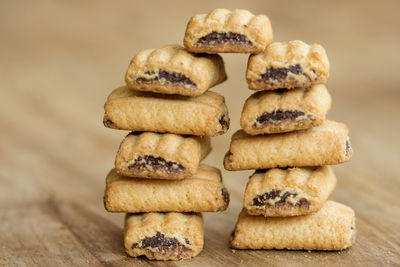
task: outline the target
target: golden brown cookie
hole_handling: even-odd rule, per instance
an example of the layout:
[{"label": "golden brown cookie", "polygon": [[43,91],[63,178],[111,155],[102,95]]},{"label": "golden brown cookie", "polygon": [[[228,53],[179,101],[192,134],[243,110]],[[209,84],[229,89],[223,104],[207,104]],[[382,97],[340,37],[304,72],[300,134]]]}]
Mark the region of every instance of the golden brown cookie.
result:
[{"label": "golden brown cookie", "polygon": [[237,9],[233,11],[225,9],[216,9],[208,14],[198,14],[192,17],[188,23],[185,34],[184,41],[184,46],[190,51],[198,53],[258,53],[264,50],[265,47],[273,41],[273,34],[271,24],[269,18],[264,15],[253,15],[249,10]]},{"label": "golden brown cookie", "polygon": [[140,92],[131,90],[125,86],[114,90],[109,96],[104,106],[105,114],[103,121],[105,126],[111,128],[115,129],[137,131],[166,132],[170,133],[203,136],[214,136],[223,134],[229,129],[229,116],[224,97],[214,92],[208,91],[201,95],[196,97],[187,97],[176,95],[164,95],[152,93]]},{"label": "golden brown cookie", "polygon": [[251,176],[247,184],[244,196],[244,207],[249,215],[262,215],[266,217],[282,217],[304,215],[320,210],[323,205],[336,186],[336,177],[330,166],[322,166],[320,167],[310,167],[281,169],[277,168],[265,170],[258,170]]},{"label": "golden brown cookie", "polygon": [[326,83],[329,73],[329,61],[326,53],[323,47],[318,44],[309,45],[299,40],[295,40],[288,43],[282,42],[275,42],[271,44],[261,53],[249,57],[246,77],[249,89],[256,90],[270,90],[282,88],[309,87],[314,84]]},{"label": "golden brown cookie", "polygon": [[349,207],[333,201],[327,201],[322,208],[317,212],[302,216],[282,217],[272,217],[254,216],[247,214],[243,209],[241,213],[230,241],[230,247],[237,249],[278,249],[301,250],[343,250],[352,246],[355,242],[355,236],[356,232],[355,225],[355,215],[353,210]]},{"label": "golden brown cookie", "polygon": [[180,180],[137,179],[123,176],[117,173],[115,169],[111,170],[106,179],[106,186],[104,200],[106,210],[112,212],[124,212],[128,213],[147,212],[212,212],[225,210],[229,203],[229,194],[222,182],[222,178],[220,170],[209,165],[201,164],[198,169],[197,173],[192,177]]},{"label": "golden brown cookie", "polygon": [[204,241],[203,222],[202,215],[194,213],[177,213],[172,212],[168,213],[149,213],[127,214],[125,218],[124,237],[124,243],[126,252],[131,256],[136,257],[143,255],[149,259],[162,260],[173,260],[188,259],[194,257],[200,253],[203,248]]},{"label": "golden brown cookie", "polygon": [[246,101],[244,105],[240,121],[241,126],[245,132],[251,135],[278,133],[287,132],[296,130],[307,129],[321,124],[325,119],[325,117],[331,106],[331,97],[324,85],[313,85],[308,88],[298,88],[290,90],[280,89],[282,90],[264,91],[258,92],[250,96]]},{"label": "golden brown cookie", "polygon": [[223,59],[219,55],[201,54],[194,54],[189,52],[184,48],[178,45],[168,45],[157,49],[147,49],[140,52],[133,58],[126,73],[125,80],[129,88],[140,91],[147,91],[166,94],[175,94],[187,96],[197,96],[202,94],[210,88],[226,80],[227,78],[225,71]]},{"label": "golden brown cookie", "polygon": [[211,150],[210,137],[184,136],[173,134],[161,134],[149,132],[131,132],[121,143],[115,161],[115,167],[118,173],[126,176],[138,178],[176,179],[181,179],[193,176],[196,173],[201,160],[207,156]]},{"label": "golden brown cookie", "polygon": [[350,143],[347,126],[342,123],[326,120],[319,126],[310,129],[278,134],[251,136],[247,134],[242,130],[237,131],[232,137],[229,152],[225,155],[224,164],[225,169],[230,170],[265,169],[271,168],[296,167],[331,165],[338,164],[349,161],[352,157],[353,152]]}]

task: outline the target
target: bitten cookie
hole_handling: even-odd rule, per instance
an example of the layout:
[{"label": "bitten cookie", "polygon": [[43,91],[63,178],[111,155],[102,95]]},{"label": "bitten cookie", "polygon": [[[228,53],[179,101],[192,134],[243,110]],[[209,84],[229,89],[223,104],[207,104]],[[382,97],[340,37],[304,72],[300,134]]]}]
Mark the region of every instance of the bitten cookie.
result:
[{"label": "bitten cookie", "polygon": [[303,215],[318,211],[323,205],[336,186],[336,177],[330,166],[323,166],[321,167],[312,167],[298,168],[259,170],[254,173],[250,178],[247,184],[244,196],[244,207],[249,215],[262,215],[268,217],[282,217]]},{"label": "bitten cookie", "polygon": [[244,105],[240,121],[241,126],[245,132],[251,135],[278,133],[287,132],[296,130],[307,129],[321,124],[325,119],[325,117],[331,106],[331,97],[324,85],[314,85],[308,88],[299,88],[291,90],[282,89],[278,90],[257,92],[248,98]]},{"label": "bitten cookie", "polygon": [[273,41],[273,34],[271,24],[269,18],[264,15],[254,15],[247,10],[238,9],[233,11],[225,9],[216,9],[208,14],[198,14],[192,17],[188,23],[185,34],[184,41],[184,45],[188,50],[193,52],[218,53],[258,53],[264,50],[265,47]]},{"label": "bitten cookie", "polygon": [[314,84],[326,83],[329,73],[329,61],[326,53],[323,47],[318,44],[309,45],[299,40],[295,40],[288,43],[282,42],[276,42],[269,45],[264,52],[249,57],[246,77],[249,89],[256,90],[269,90],[281,88],[308,87]]},{"label": "bitten cookie", "polygon": [[183,136],[174,134],[161,134],[149,132],[133,132],[125,137],[120,146],[115,161],[115,167],[118,173],[126,176],[138,178],[177,179],[181,179],[193,176],[197,171],[200,161],[206,157],[211,150],[210,137]]},{"label": "bitten cookie", "polygon": [[265,169],[272,168],[313,166],[330,165],[339,164],[350,160],[353,153],[349,139],[347,126],[342,123],[326,120],[319,126],[310,129],[278,134],[255,136],[251,136],[247,134],[242,130],[237,131],[232,137],[229,152],[225,155],[224,164],[225,169],[230,170]]},{"label": "bitten cookie", "polygon": [[141,92],[131,90],[125,86],[114,90],[109,96],[104,106],[105,114],[103,122],[106,127],[123,130],[159,132],[204,136],[215,136],[225,133],[229,127],[229,116],[224,97],[214,92],[208,91],[197,97],[186,97],[175,95],[165,95]]},{"label": "bitten cookie", "polygon": [[126,73],[125,80],[128,87],[134,90],[145,91],[167,94],[176,94],[188,96],[196,96],[200,95],[210,88],[228,79],[225,71],[223,59],[219,55],[199,54],[194,54],[189,52],[184,48],[178,45],[168,45],[157,49],[147,49],[140,52],[133,58]]},{"label": "bitten cookie", "polygon": [[162,260],[176,260],[192,258],[199,254],[203,248],[204,241],[203,222],[201,214],[191,213],[177,213],[172,212],[168,213],[155,213],[133,214],[127,214],[125,218],[124,237],[124,243],[126,252],[131,256],[136,257],[143,255],[149,259]]},{"label": "bitten cookie", "polygon": [[303,216],[283,217],[272,217],[266,218],[262,216],[254,216],[248,215],[243,209],[240,214],[236,227],[230,241],[230,247],[237,249],[278,249],[301,250],[342,250],[351,247],[355,242],[355,236],[356,232],[355,225],[355,215],[353,210],[349,207],[333,201],[327,201],[320,211]]},{"label": "bitten cookie", "polygon": [[225,210],[229,203],[229,194],[222,182],[221,172],[217,168],[202,164],[198,168],[197,173],[192,177],[180,180],[137,179],[123,176],[118,174],[115,169],[111,170],[106,179],[106,186],[104,200],[106,210],[112,212],[124,212],[128,213],[147,212],[212,212]]}]

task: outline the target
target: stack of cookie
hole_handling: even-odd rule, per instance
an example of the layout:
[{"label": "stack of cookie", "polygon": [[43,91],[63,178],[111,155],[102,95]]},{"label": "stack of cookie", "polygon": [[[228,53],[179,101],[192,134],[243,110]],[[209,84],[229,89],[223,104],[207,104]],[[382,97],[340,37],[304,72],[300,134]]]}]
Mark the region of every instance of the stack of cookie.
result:
[{"label": "stack of cookie", "polygon": [[246,100],[240,121],[242,129],[236,132],[232,137],[230,148],[224,159],[224,167],[228,170],[243,170],[256,169],[255,173],[250,177],[244,195],[244,208],[241,212],[230,242],[231,248],[244,249],[294,249],[317,250],[341,250],[349,247],[354,243],[355,231],[355,217],[352,209],[342,204],[327,200],[336,185],[336,177],[329,165],[338,164],[351,160],[352,153],[346,125],[324,119],[331,105],[331,98],[325,85],[329,72],[329,62],[323,47],[317,44],[309,45],[301,41],[291,41],[287,43],[272,43],[263,52],[249,57],[246,78],[250,89],[258,91]]},{"label": "stack of cookie", "polygon": [[108,212],[126,212],[124,240],[127,253],[133,257],[143,255],[150,259],[171,260],[195,257],[203,248],[203,225],[201,213],[225,210],[229,202],[229,195],[223,184],[219,169],[200,163],[211,151],[210,137],[225,133],[229,127],[229,114],[223,96],[207,90],[227,79],[222,58],[215,53],[250,53],[247,71],[247,81],[250,89],[259,91],[248,98],[244,106],[241,119],[242,129],[233,135],[230,150],[225,156],[224,167],[228,170],[256,170],[248,182],[245,194],[244,205],[231,240],[231,247],[242,249],[298,249],[339,250],[351,246],[354,241],[354,213],[351,208],[332,201],[326,201],[336,185],[336,177],[329,165],[350,161],[352,154],[347,127],[343,124],[324,119],[331,105],[331,98],[325,86],[329,71],[329,63],[324,49],[319,45],[308,45],[300,41],[285,43],[272,43],[273,35],[270,21],[266,15],[254,15],[246,10],[217,9],[207,14],[199,14],[192,17],[187,25],[183,46],[173,45],[140,51],[132,60],[125,76],[126,86],[115,89],[109,96],[105,104],[104,125],[109,128],[132,131],[122,142],[116,155],[115,166],[107,175],[104,202]]},{"label": "stack of cookie", "polygon": [[229,117],[224,97],[207,90],[227,79],[222,58],[218,55],[194,54],[177,45],[169,45],[158,49],[148,49],[140,52],[132,60],[126,74],[126,86],[115,89],[109,96],[105,104],[104,126],[111,128],[131,131],[122,142],[116,155],[115,166],[107,175],[104,202],[107,211],[127,213],[125,221],[124,244],[128,254],[135,257],[143,255],[150,259],[167,260],[175,260],[195,257],[203,249],[203,225],[201,212],[213,212],[225,210],[229,203],[229,195],[223,184],[220,169],[200,163],[211,151],[210,136],[224,134],[229,126]]}]

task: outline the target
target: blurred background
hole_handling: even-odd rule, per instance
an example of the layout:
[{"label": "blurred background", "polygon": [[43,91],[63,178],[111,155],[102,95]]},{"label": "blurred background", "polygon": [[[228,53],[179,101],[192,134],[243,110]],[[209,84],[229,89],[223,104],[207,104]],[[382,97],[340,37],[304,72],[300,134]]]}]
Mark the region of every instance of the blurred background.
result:
[{"label": "blurred background", "polygon": [[[370,263],[369,254],[378,254],[378,261],[385,256],[390,263],[398,260],[400,205],[397,195],[400,188],[399,174],[400,148],[400,77],[399,73],[400,53],[400,34],[400,1],[217,1],[43,1],[22,1],[2,0],[0,4],[0,172],[1,241],[4,245],[0,256],[5,262],[18,256],[24,251],[29,253],[32,246],[37,248],[36,257],[46,264],[46,251],[58,255],[61,262],[68,256],[73,264],[90,263],[126,260],[122,246],[122,215],[105,213],[102,204],[105,176],[113,164],[118,146],[126,132],[107,129],[102,125],[103,105],[108,94],[115,88],[124,84],[124,74],[132,57],[141,50],[175,43],[182,44],[186,24],[191,16],[198,13],[207,13],[217,7],[247,9],[256,14],[267,14],[271,21],[276,41],[302,40],[308,43],[319,43],[325,47],[331,63],[331,71],[327,86],[333,98],[333,106],[327,118],[347,123],[355,153],[352,162],[334,167],[339,180],[333,198],[353,207],[356,211],[361,233],[356,247],[341,258],[347,260],[360,259]],[[238,54],[223,54],[229,80],[211,90],[224,95],[230,112],[231,126],[227,134],[212,139],[214,149],[205,162],[222,168],[223,157],[229,146],[230,137],[239,127],[240,114],[245,100],[252,92],[246,88],[245,73],[248,55]],[[200,263],[208,254],[223,258],[226,253],[242,258],[247,256],[229,253],[226,244],[241,207],[244,188],[251,171],[235,172],[223,171],[225,182],[231,194],[231,205],[227,212],[205,215],[206,237],[205,251],[193,263]],[[75,252],[79,246],[86,247],[94,258]],[[247,259],[251,264],[265,255],[260,252],[249,252],[255,259]],[[276,260],[281,263],[296,263],[296,256]],[[377,243],[390,252],[374,251]],[[382,218],[386,221],[376,226],[372,218]],[[66,247],[55,245],[57,240],[65,240]],[[223,247],[224,253],[214,252],[213,247]],[[26,255],[19,260],[30,262]],[[60,233],[62,227],[68,228]]]}]

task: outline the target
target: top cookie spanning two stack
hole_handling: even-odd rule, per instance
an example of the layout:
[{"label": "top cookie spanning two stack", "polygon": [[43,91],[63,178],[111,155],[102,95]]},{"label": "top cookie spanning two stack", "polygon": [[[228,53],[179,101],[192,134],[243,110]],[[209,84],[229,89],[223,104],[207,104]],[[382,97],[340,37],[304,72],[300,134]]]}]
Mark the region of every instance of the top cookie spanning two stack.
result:
[{"label": "top cookie spanning two stack", "polygon": [[249,53],[254,54],[262,52],[273,40],[273,34],[271,24],[269,18],[264,15],[253,15],[250,11],[239,9],[232,11],[225,9],[216,9],[208,14],[199,14],[192,17],[188,23],[184,39],[184,45],[189,51],[197,53]]}]

